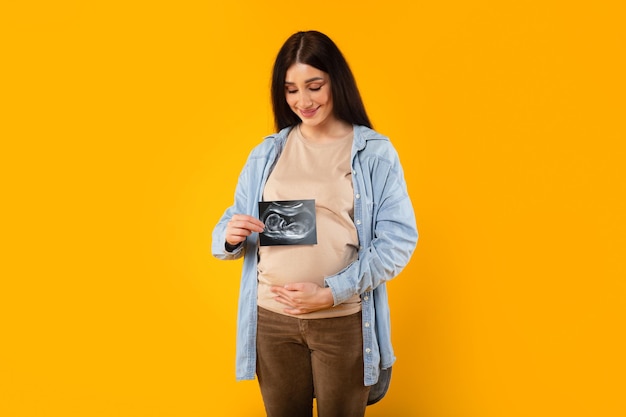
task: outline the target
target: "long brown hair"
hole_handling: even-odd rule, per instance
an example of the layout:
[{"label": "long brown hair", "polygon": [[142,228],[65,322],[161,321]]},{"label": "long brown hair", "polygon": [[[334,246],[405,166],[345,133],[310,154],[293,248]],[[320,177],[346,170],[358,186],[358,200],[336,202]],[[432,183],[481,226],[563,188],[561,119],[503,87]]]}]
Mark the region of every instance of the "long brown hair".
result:
[{"label": "long brown hair", "polygon": [[331,91],[333,102],[333,114],[339,119],[349,123],[372,127],[364,106],[353,75],[345,58],[333,41],[326,35],[317,31],[308,31],[304,32],[298,32],[290,36],[282,46],[276,58],[273,69],[271,92],[272,102],[276,128],[280,130],[286,127],[298,124],[302,121],[291,109],[287,103],[285,95],[285,80],[287,70],[296,63],[307,64],[328,74],[331,82]]}]

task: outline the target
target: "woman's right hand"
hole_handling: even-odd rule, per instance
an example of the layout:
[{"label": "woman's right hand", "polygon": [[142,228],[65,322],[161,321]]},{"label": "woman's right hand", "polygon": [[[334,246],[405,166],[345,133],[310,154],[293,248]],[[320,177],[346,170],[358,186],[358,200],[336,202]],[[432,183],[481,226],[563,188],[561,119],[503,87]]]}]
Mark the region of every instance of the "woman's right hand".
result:
[{"label": "woman's right hand", "polygon": [[258,232],[259,233],[263,231],[265,226],[263,222],[256,218],[245,214],[235,214],[228,222],[226,228],[226,233],[225,237],[226,241],[229,245],[235,246],[244,241],[248,236],[254,232]]}]

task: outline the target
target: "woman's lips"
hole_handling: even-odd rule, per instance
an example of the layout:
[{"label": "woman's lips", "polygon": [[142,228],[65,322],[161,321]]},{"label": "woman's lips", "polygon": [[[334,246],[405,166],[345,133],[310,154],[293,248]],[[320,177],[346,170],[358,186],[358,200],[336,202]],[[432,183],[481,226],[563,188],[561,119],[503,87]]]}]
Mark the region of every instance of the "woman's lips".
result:
[{"label": "woman's lips", "polygon": [[314,117],[316,113],[319,108],[318,106],[317,108],[311,109],[300,109],[300,113],[303,117],[308,118]]}]

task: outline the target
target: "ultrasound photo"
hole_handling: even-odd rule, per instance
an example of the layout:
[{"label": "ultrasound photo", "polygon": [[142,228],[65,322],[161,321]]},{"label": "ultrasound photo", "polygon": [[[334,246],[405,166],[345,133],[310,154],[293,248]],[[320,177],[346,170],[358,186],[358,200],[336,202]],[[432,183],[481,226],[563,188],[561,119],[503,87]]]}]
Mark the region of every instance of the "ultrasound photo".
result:
[{"label": "ultrasound photo", "polygon": [[260,235],[260,246],[283,245],[308,245],[317,243],[315,208],[315,200],[290,200],[288,201],[269,201],[259,202],[259,207],[260,219],[265,225],[265,230]]}]

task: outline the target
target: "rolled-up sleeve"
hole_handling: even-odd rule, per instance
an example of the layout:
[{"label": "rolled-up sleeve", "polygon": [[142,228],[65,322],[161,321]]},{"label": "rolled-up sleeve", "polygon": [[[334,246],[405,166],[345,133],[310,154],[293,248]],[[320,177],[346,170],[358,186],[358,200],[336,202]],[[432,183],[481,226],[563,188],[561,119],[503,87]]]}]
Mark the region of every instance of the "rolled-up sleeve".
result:
[{"label": "rolled-up sleeve", "polygon": [[363,227],[363,222],[356,222],[357,231],[364,246],[360,251],[358,259],[339,273],[325,278],[325,285],[331,289],[336,305],[340,304],[357,294],[362,294],[397,276],[408,263],[417,244],[418,236],[414,211],[411,201],[407,192],[402,170],[394,149],[386,157],[376,162],[371,170],[367,170],[369,177],[364,179],[367,183],[363,187],[370,190],[370,201],[366,201],[361,210],[361,216],[372,216],[371,231],[371,241],[363,242],[362,236],[370,236],[366,232],[358,229]]}]

